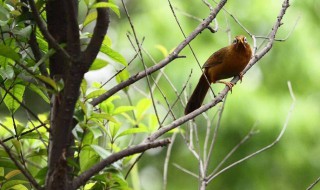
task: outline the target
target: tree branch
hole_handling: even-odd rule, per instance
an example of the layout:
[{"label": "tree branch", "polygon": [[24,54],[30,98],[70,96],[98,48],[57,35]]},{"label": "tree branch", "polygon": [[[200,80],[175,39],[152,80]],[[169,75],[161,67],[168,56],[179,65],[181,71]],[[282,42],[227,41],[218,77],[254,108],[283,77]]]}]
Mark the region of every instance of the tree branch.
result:
[{"label": "tree branch", "polygon": [[211,11],[209,16],[200,23],[191,34],[176,47],[171,54],[157,64],[145,70],[138,73],[131,77],[127,80],[117,85],[110,89],[106,93],[91,101],[91,105],[95,106],[108,98],[122,89],[134,83],[148,75],[162,68],[174,60],[179,57],[179,53],[199,34],[205,29],[206,29],[222,8],[225,4],[226,4],[227,0],[221,0],[217,6]]},{"label": "tree branch", "polygon": [[[229,87],[225,87],[225,89],[221,91],[221,93],[217,96],[209,103],[204,105],[192,112],[174,121],[170,124],[161,128],[150,136],[148,137],[147,142],[151,142],[167,132],[179,126],[187,121],[192,119],[211,108],[218,104],[220,102],[221,102],[228,92],[230,90]],[[289,0],[284,0],[282,6],[282,8],[277,18],[277,20],[272,29],[271,36],[270,34],[269,41],[265,48],[264,48],[258,53],[252,57],[247,67],[244,69],[243,74],[245,73],[265,55],[272,47],[275,37],[276,34],[281,24],[282,19],[286,11],[289,6]],[[239,76],[235,76],[231,81],[232,83],[236,84],[237,81],[239,81]]]},{"label": "tree branch", "polygon": [[10,158],[14,163],[15,165],[28,180],[32,185],[35,189],[41,189],[41,187],[36,181],[30,173],[25,169],[22,164],[18,162],[11,152],[9,147],[6,145],[5,144],[1,139],[0,142],[1,145],[4,149]]},{"label": "tree branch", "polygon": [[69,54],[68,54],[66,50],[61,47],[49,32],[46,27],[40,16],[40,13],[39,13],[35,4],[34,0],[28,0],[29,2],[30,7],[32,11],[34,18],[41,32],[46,39],[52,46],[56,51],[61,52],[62,52],[62,55],[68,60],[72,59],[71,58]]},{"label": "tree branch", "polygon": [[75,189],[76,189],[87,182],[92,176],[102,170],[102,169],[123,158],[137,153],[140,153],[152,148],[161,147],[166,145],[170,143],[170,139],[162,139],[164,140],[153,141],[155,142],[144,143],[128,148],[119,152],[113,154],[107,158],[103,160],[97,164],[93,166],[88,170],[84,172],[75,179],[74,178],[72,185],[74,190]]},{"label": "tree branch", "polygon": [[[83,54],[83,57],[86,63],[86,67],[89,69],[90,66],[96,57],[100,49],[101,45],[103,41],[109,25],[110,20],[109,19],[109,9],[103,8],[97,8],[97,19],[92,38],[91,39],[86,49]],[[107,2],[107,0],[99,0],[96,2]]]}]

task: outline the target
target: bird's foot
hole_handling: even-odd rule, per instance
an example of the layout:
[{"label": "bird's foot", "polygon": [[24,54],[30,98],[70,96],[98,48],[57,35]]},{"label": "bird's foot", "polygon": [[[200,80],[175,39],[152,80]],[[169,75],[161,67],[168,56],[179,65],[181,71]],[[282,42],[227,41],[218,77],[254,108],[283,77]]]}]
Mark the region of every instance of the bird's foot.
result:
[{"label": "bird's foot", "polygon": [[242,79],[244,75],[243,74],[241,71],[239,74],[239,79],[241,84],[242,83]]},{"label": "bird's foot", "polygon": [[235,84],[231,82],[221,81],[216,81],[216,83],[222,83],[229,87],[231,94],[232,92],[232,88]]}]

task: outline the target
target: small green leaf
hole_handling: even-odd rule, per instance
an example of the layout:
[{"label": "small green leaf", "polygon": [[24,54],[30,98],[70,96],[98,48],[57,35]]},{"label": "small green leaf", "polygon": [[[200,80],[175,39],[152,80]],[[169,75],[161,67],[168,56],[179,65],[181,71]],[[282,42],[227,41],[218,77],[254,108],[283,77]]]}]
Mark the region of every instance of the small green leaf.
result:
[{"label": "small green leaf", "polygon": [[106,34],[102,43],[104,45],[111,47],[112,43],[111,38],[110,40],[110,36],[109,38]]},{"label": "small green leaf", "polygon": [[1,90],[2,97],[4,97],[4,102],[6,106],[10,111],[12,113],[14,113],[20,106],[20,102],[22,102],[25,89],[25,86],[20,84],[16,84],[12,87],[10,89],[11,84],[12,83],[7,80],[5,83],[6,89],[9,89],[9,92],[15,97],[13,97],[9,94],[8,93],[5,97],[6,91],[2,89]]},{"label": "small green leaf", "polygon": [[120,128],[120,124],[116,123],[110,123],[109,126],[109,130],[111,138],[115,138]]},{"label": "small green leaf", "polygon": [[11,48],[5,45],[1,44],[0,45],[0,55],[4,57],[9,58],[15,61],[19,61],[20,59],[20,54],[19,54],[16,52]]},{"label": "small green leaf", "polygon": [[87,82],[86,80],[82,80],[81,87],[81,91],[84,95],[86,92],[88,87]]},{"label": "small green leaf", "polygon": [[91,147],[98,155],[99,153],[99,156],[103,159],[104,159],[111,155],[111,153],[103,148],[97,145],[91,145]]},{"label": "small green leaf", "polygon": [[47,95],[47,94],[44,93],[39,87],[32,83],[29,83],[31,84],[27,87],[39,95],[46,103],[50,104],[50,101]]},{"label": "small green leaf", "polygon": [[[15,75],[13,68],[11,65],[6,65],[5,67],[1,66],[3,67],[0,67],[0,76],[2,76],[2,78],[11,79],[13,79]],[[4,59],[3,61],[5,61]]]},{"label": "small green leaf", "polygon": [[101,127],[95,126],[91,127],[88,127],[88,128],[92,133],[94,138],[96,139],[102,136],[103,134],[103,133],[100,128]]},{"label": "small green leaf", "polygon": [[99,90],[95,90],[89,93],[86,97],[86,99],[89,99],[97,97],[105,93],[107,91],[104,89],[97,89]]},{"label": "small green leaf", "polygon": [[107,61],[102,59],[96,58],[92,65],[91,65],[89,70],[91,71],[93,70],[97,70],[102,68],[108,65],[108,62]]},{"label": "small green leaf", "polygon": [[110,115],[105,113],[92,113],[91,117],[89,118],[93,118],[100,119],[98,118],[103,119],[105,119],[109,121],[111,121],[115,123],[116,123],[118,122],[114,119],[116,118],[114,118]]},{"label": "small green leaf", "polygon": [[23,180],[11,180],[6,182],[2,185],[1,190],[5,190],[16,189],[17,186],[19,185],[26,184],[30,183],[30,182]]},{"label": "small green leaf", "polygon": [[144,133],[148,131],[144,128],[132,128],[128,129],[120,133],[117,137],[119,137],[132,134],[143,133]]},{"label": "small green leaf", "polygon": [[21,145],[20,141],[16,139],[12,139],[11,141],[13,146],[15,147],[16,153],[17,151],[20,155],[21,149]]},{"label": "small green leaf", "polygon": [[42,81],[50,85],[53,89],[57,91],[58,90],[58,86],[56,82],[52,79],[43,75],[36,75],[36,77],[40,79]]},{"label": "small green leaf", "polygon": [[21,171],[19,170],[13,170],[11,171],[4,176],[6,177],[4,178],[9,179],[19,174],[21,174]]},{"label": "small green leaf", "polygon": [[18,30],[15,32],[13,33],[15,34],[25,38],[29,38],[30,35],[32,31],[32,26],[30,25],[26,27]]},{"label": "small green leaf", "polygon": [[32,70],[34,73],[36,69],[42,64],[46,61],[50,59],[49,58],[56,52],[54,49],[51,49],[43,56],[42,57],[33,67]]},{"label": "small green leaf", "polygon": [[116,5],[112,3],[106,2],[100,2],[93,4],[94,5],[90,8],[109,8],[114,12],[116,13],[119,18],[120,18],[120,14],[119,7]]},{"label": "small green leaf", "polygon": [[167,57],[169,54],[167,49],[162,45],[157,45],[155,46],[163,55],[163,57]]},{"label": "small green leaf", "polygon": [[143,114],[148,110],[146,109],[149,109],[152,103],[150,99],[146,98],[145,98],[141,100],[140,100],[136,106],[136,110],[135,108],[136,114],[137,120],[143,119],[142,118]]},{"label": "small green leaf", "polygon": [[123,112],[127,112],[132,110],[135,108],[132,106],[120,106],[118,107],[114,110],[113,115],[117,115],[123,113]]},{"label": "small green leaf", "polygon": [[87,26],[89,24],[93,21],[96,20],[97,16],[97,11],[92,11],[94,12],[89,13],[86,17],[83,23],[83,27]]},{"label": "small green leaf", "polygon": [[126,60],[121,54],[110,48],[111,47],[104,44],[102,44],[100,51],[107,55],[112,59],[117,62],[122,64],[122,65],[126,66],[128,65]]},{"label": "small green leaf", "polygon": [[130,75],[128,71],[125,69],[123,70],[119,73],[117,74],[116,79],[117,82],[120,83],[128,79]]}]

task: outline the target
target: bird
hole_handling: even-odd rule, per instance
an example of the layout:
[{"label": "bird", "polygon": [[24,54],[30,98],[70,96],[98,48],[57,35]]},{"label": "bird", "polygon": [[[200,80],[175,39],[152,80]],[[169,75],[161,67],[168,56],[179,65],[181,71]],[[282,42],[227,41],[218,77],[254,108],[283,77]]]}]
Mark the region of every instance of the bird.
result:
[{"label": "bird", "polygon": [[239,35],[234,38],[233,43],[228,46],[222,48],[212,54],[204,64],[202,68],[204,69],[203,73],[200,78],[198,83],[189,100],[185,108],[185,115],[190,113],[199,108],[203,102],[211,83],[222,83],[228,86],[231,91],[234,84],[231,82],[222,81],[220,80],[236,76],[239,76],[241,81],[243,76],[242,72],[250,60],[252,55],[252,51],[250,46],[245,36],[243,35]]}]

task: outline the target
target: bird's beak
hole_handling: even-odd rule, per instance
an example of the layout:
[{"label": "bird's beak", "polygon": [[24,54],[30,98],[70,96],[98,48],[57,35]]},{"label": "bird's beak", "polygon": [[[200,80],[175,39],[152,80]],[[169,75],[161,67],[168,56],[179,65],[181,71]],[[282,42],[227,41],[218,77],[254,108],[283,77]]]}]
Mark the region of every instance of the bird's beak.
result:
[{"label": "bird's beak", "polygon": [[245,45],[244,41],[245,40],[241,38],[240,41],[243,46]]}]

